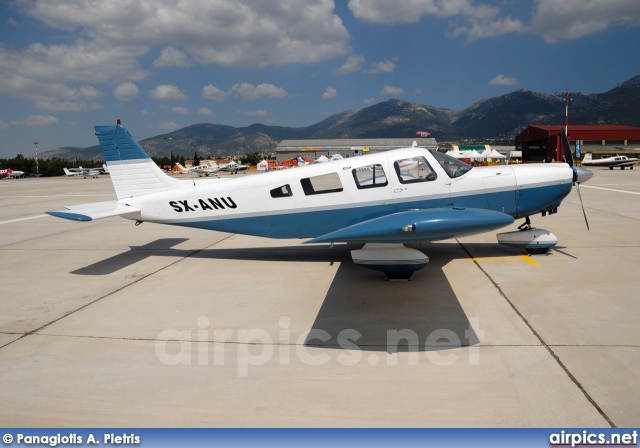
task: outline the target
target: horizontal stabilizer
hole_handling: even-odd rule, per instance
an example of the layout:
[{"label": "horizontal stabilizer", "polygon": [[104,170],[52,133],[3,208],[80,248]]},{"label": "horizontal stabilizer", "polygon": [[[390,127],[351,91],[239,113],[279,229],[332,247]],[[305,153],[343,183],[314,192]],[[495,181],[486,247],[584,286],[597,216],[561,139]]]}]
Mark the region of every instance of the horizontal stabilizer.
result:
[{"label": "horizontal stabilizer", "polygon": [[440,240],[480,233],[497,229],[513,223],[515,218],[507,214],[491,210],[455,207],[457,208],[441,208],[405,211],[365,221],[315,238],[304,243],[337,242],[350,242],[365,243],[369,242],[390,243],[403,243]]},{"label": "horizontal stabilizer", "polygon": [[135,214],[141,211],[137,208],[125,205],[120,205],[115,201],[107,201],[103,202],[66,206],[65,210],[45,212],[52,216],[78,221],[89,221],[108,217]]}]

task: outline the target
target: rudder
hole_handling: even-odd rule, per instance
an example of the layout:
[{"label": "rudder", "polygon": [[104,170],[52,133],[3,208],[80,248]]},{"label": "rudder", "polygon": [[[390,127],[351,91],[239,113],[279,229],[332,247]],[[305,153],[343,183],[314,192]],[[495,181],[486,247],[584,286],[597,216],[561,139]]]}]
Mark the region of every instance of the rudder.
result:
[{"label": "rudder", "polygon": [[95,126],[95,133],[98,138],[111,178],[118,199],[142,196],[181,187],[181,182],[171,178],[163,173],[148,155],[121,124],[118,119],[118,124],[114,126]]}]

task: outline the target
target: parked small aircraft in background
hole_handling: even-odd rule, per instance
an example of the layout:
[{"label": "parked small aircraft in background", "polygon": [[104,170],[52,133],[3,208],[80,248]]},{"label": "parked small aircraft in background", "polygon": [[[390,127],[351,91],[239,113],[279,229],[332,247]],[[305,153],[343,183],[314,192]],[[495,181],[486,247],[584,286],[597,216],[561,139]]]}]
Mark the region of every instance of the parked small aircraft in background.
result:
[{"label": "parked small aircraft in background", "polygon": [[235,179],[203,179],[187,182],[165,175],[118,121],[117,126],[95,126],[96,131],[117,197],[115,201],[67,206],[65,210],[46,212],[53,216],[80,221],[119,216],[141,223],[145,221],[272,238],[306,238],[305,243],[364,243],[363,249],[350,251],[354,262],[369,268],[385,272],[387,278],[409,278],[429,262],[426,254],[403,244],[451,239],[490,231],[512,224],[516,218],[525,220],[518,230],[499,234],[498,242],[533,252],[546,251],[557,243],[557,238],[548,231],[531,227],[530,216],[554,214],[573,186],[590,179],[593,173],[583,168],[574,167],[567,139],[563,133],[563,145],[568,163],[512,165],[474,167],[435,150],[416,147],[395,150]]},{"label": "parked small aircraft in background", "polygon": [[612,170],[616,167],[620,167],[621,170],[624,170],[628,166],[631,170],[635,164],[640,161],[640,159],[636,158],[630,158],[626,156],[622,156],[618,155],[615,156],[605,157],[598,159],[592,159],[592,153],[586,153],[581,165],[587,166],[602,167],[609,167],[610,170]]},{"label": "parked small aircraft in background", "polygon": [[239,164],[234,161],[232,161],[227,164],[219,168],[222,171],[229,172],[232,174],[236,174],[240,171],[246,171],[249,167],[249,165]]},{"label": "parked small aircraft in background", "polygon": [[0,170],[0,179],[9,178],[19,178],[24,176],[26,174],[22,171],[19,171],[10,168],[6,169]]},{"label": "parked small aircraft in background", "polygon": [[79,168],[73,168],[69,169],[65,167],[63,169],[66,176],[74,177],[78,176],[82,176],[86,179],[87,177],[98,178],[100,174],[100,168],[84,168],[80,166]]},{"label": "parked small aircraft in background", "polygon": [[217,172],[220,171],[220,167],[214,162],[208,162],[210,163],[200,165],[194,167],[186,168],[179,163],[176,163],[175,166],[174,171],[183,174],[187,174],[194,173],[201,177],[204,175],[208,177],[211,173],[217,176]]},{"label": "parked small aircraft in background", "polygon": [[213,162],[208,162],[203,164],[189,168],[187,169],[190,171],[197,174],[200,177],[204,176],[208,177],[211,174],[218,176],[217,174],[220,169],[217,163]]}]

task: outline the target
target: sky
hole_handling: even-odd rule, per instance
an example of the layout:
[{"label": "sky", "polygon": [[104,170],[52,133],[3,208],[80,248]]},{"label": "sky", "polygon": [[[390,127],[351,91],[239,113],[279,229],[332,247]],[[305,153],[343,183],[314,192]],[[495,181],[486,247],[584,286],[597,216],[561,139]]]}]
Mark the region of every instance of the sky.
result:
[{"label": "sky", "polygon": [[522,88],[538,92],[579,91],[584,94],[605,92],[640,73],[640,0],[495,0],[137,0],[5,0],[0,2],[0,158],[35,155],[37,141],[39,153],[65,146],[89,147],[98,144],[92,126],[114,124],[118,118],[137,140],[152,137],[198,123],[213,123],[241,127],[256,123],[294,127],[309,126],[345,109],[357,110],[392,98],[459,111],[482,99],[503,95]]}]

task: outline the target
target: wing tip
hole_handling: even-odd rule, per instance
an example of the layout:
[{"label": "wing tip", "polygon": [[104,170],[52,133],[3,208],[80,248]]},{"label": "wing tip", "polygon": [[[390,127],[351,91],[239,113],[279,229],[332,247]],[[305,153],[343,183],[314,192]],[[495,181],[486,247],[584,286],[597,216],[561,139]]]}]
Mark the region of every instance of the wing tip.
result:
[{"label": "wing tip", "polygon": [[86,215],[61,211],[55,211],[51,212],[44,212],[49,215],[60,218],[77,221],[85,222],[92,221],[91,217]]}]

